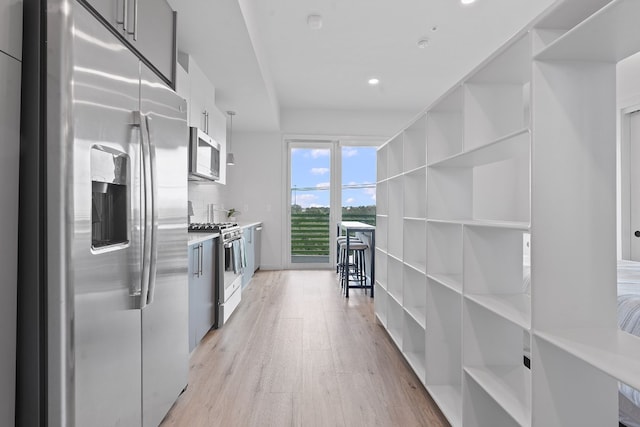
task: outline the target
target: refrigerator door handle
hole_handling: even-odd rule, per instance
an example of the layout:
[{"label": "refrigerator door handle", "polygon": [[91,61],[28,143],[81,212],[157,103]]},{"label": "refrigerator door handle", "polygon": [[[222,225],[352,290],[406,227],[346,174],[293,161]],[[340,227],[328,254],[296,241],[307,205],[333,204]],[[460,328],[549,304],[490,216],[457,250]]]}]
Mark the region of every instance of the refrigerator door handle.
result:
[{"label": "refrigerator door handle", "polygon": [[157,268],[158,248],[157,241],[158,231],[158,209],[157,205],[158,195],[156,167],[157,162],[156,157],[156,150],[154,145],[151,140],[151,127],[152,119],[147,116],[143,116],[146,123],[146,143],[149,156],[149,186],[147,187],[150,192],[151,206],[151,238],[149,274],[149,282],[147,298],[147,304],[151,304],[154,298],[155,290]]},{"label": "refrigerator door handle", "polygon": [[134,112],[134,123],[139,129],[141,137],[142,171],[142,178],[141,176],[143,201],[144,208],[142,214],[143,220],[142,271],[141,282],[141,295],[139,307],[141,309],[147,305],[150,284],[151,268],[152,230],[153,230],[152,211],[152,193],[150,187],[151,176],[150,169],[150,156],[148,142],[147,123],[144,116],[140,111]]}]

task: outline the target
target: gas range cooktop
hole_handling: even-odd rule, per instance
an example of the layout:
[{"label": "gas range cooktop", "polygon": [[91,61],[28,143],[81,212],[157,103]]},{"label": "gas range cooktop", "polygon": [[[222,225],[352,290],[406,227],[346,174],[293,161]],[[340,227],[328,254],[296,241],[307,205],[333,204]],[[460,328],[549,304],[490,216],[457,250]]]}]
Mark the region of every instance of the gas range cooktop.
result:
[{"label": "gas range cooktop", "polygon": [[222,232],[229,229],[238,228],[238,224],[231,222],[225,222],[223,223],[192,223],[188,225],[188,231],[193,232],[210,232],[208,233],[217,232]]}]

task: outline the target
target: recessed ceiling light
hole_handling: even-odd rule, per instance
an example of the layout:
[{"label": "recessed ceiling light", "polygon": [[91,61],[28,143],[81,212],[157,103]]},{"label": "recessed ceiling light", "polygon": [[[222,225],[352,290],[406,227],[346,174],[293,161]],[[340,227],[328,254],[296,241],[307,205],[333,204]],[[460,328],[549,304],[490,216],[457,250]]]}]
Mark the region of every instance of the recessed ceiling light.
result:
[{"label": "recessed ceiling light", "polygon": [[375,86],[379,84],[380,82],[381,81],[377,78],[373,77],[368,80],[368,84],[372,86]]},{"label": "recessed ceiling light", "polygon": [[321,15],[315,14],[309,14],[307,18],[307,23],[310,28],[316,30],[321,29],[323,24],[322,17]]},{"label": "recessed ceiling light", "polygon": [[434,32],[438,30],[438,26],[436,25],[435,25],[431,27],[431,31]]},{"label": "recessed ceiling light", "polygon": [[468,5],[473,3],[477,0],[460,0],[462,5]]},{"label": "recessed ceiling light", "polygon": [[418,48],[423,49],[427,48],[428,47],[430,42],[428,38],[422,38],[418,40],[417,44]]}]

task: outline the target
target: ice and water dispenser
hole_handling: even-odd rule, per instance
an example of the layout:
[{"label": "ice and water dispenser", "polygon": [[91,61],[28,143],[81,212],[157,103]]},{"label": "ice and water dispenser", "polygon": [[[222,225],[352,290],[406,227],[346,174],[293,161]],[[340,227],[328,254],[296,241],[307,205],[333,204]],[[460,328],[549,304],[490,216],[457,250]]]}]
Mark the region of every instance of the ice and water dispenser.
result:
[{"label": "ice and water dispenser", "polygon": [[124,153],[101,146],[93,146],[91,150],[92,209],[91,222],[92,248],[100,249],[115,245],[125,244],[129,242],[127,213],[129,212],[128,202],[129,180],[129,157]]}]

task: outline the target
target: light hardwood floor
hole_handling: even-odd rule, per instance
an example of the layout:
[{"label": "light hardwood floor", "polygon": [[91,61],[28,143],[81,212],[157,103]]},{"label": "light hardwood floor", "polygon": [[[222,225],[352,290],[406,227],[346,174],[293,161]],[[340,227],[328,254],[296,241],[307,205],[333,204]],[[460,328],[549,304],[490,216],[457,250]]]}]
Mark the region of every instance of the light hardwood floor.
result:
[{"label": "light hardwood floor", "polygon": [[209,332],[192,355],[188,388],[178,400],[161,425],[198,427],[219,426],[448,426],[447,422],[381,326],[377,324],[373,312],[373,301],[360,290],[352,290],[349,300],[342,296],[334,274],[330,271],[273,271],[258,272],[242,295],[242,303],[223,328]]}]

